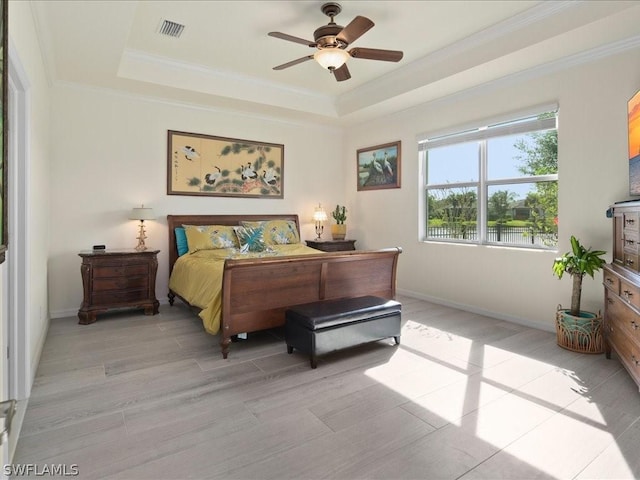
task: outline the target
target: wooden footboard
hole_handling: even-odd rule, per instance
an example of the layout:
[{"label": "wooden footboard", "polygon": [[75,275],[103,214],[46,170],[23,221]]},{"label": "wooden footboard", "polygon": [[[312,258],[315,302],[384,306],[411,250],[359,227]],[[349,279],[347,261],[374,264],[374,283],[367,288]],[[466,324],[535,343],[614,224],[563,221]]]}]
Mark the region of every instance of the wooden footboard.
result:
[{"label": "wooden footboard", "polygon": [[300,256],[234,260],[226,260],[223,279],[222,298],[221,345],[223,357],[227,358],[231,337],[239,333],[256,331],[285,325],[285,309],[291,306],[325,299],[346,298],[367,295],[373,295],[391,299],[395,298],[396,273],[398,256],[401,252],[400,247],[381,250],[326,253],[315,256]]},{"label": "wooden footboard", "polygon": [[[397,260],[402,250],[398,247],[380,250],[320,253],[316,256],[310,255],[248,259],[229,259],[225,261],[222,290],[221,344],[223,357],[227,358],[232,336],[240,333],[257,331],[284,325],[286,309],[291,306],[325,299],[346,298],[367,295],[374,295],[389,299],[395,299]],[[174,229],[185,224],[196,225],[237,225],[243,220],[276,219],[292,220],[299,226],[297,215],[168,215],[169,237],[169,273],[178,257]],[[175,295],[170,291],[169,296],[171,304]]]}]

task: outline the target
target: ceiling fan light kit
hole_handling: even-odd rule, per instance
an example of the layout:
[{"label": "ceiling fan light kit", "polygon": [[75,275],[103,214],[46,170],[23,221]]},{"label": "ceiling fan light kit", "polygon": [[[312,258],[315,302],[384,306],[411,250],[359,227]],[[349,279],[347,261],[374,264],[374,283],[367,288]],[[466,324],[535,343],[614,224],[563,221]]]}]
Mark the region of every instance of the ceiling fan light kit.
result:
[{"label": "ceiling fan light kit", "polygon": [[400,61],[404,55],[402,51],[362,48],[355,48],[347,51],[346,48],[375,25],[370,19],[362,16],[357,16],[345,27],[336,24],[333,19],[341,10],[341,6],[333,1],[322,5],[321,10],[324,14],[330,17],[330,22],[314,30],[314,42],[280,32],[269,32],[269,36],[305,45],[318,50],[314,55],[310,55],[276,66],[273,70],[282,70],[314,58],[321,66],[333,73],[337,81],[343,81],[351,78],[346,62],[350,57],[363,59],[396,62]]},{"label": "ceiling fan light kit", "polygon": [[332,48],[326,48],[318,51],[314,54],[314,58],[322,67],[330,70],[331,71],[335,69],[339,68],[344,65],[349,57],[349,55],[346,51],[336,47]]}]

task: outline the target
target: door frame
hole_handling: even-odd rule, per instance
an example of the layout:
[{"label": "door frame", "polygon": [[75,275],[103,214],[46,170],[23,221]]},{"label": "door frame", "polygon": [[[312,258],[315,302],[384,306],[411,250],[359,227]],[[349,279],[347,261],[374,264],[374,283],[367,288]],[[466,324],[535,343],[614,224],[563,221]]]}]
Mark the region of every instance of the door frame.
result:
[{"label": "door frame", "polygon": [[22,400],[29,397],[33,378],[30,354],[30,327],[31,311],[30,311],[28,275],[30,263],[28,226],[30,217],[29,175],[30,169],[29,140],[30,110],[30,83],[14,46],[9,37],[8,80],[8,87],[12,92],[13,108],[8,111],[10,129],[8,166],[8,216],[10,245],[7,251],[9,271],[8,298],[9,313],[8,318],[8,336],[10,378],[9,393],[12,399]]}]

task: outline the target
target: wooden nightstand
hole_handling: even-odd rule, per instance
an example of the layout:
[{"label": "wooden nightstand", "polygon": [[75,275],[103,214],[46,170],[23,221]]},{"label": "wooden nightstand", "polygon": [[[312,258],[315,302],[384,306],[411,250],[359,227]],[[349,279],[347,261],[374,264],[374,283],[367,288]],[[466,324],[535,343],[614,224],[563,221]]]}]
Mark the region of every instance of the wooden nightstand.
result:
[{"label": "wooden nightstand", "polygon": [[83,284],[84,296],[82,304],[78,314],[80,324],[90,324],[96,321],[96,315],[115,308],[144,308],[145,315],[154,315],[158,313],[159,303],[155,295],[156,274],[158,265],[157,256],[159,250],[148,250],[140,253],[134,250],[112,250],[94,251],[81,251],[79,255],[82,259],[81,271]]},{"label": "wooden nightstand", "polygon": [[343,240],[320,241],[312,240],[305,240],[307,246],[323,251],[327,252],[344,251],[355,250],[355,245],[356,240],[348,240]]}]

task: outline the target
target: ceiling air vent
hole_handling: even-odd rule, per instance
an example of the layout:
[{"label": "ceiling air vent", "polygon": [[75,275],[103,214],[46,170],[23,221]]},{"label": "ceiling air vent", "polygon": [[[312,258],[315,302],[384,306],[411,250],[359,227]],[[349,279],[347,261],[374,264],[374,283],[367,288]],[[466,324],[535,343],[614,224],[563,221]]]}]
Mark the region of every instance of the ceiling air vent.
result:
[{"label": "ceiling air vent", "polygon": [[184,30],[185,26],[176,22],[164,19],[161,23],[157,33],[164,35],[175,38],[179,38]]}]

